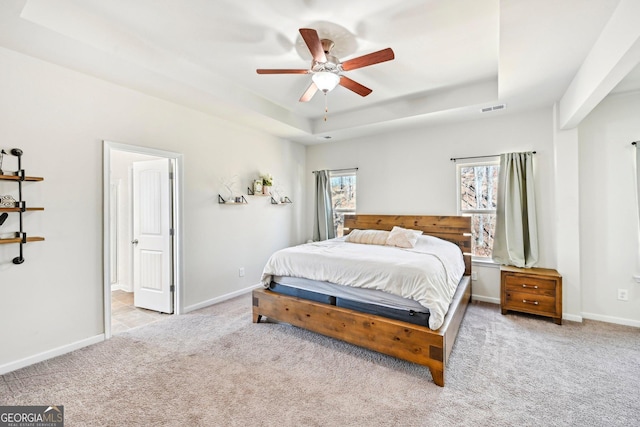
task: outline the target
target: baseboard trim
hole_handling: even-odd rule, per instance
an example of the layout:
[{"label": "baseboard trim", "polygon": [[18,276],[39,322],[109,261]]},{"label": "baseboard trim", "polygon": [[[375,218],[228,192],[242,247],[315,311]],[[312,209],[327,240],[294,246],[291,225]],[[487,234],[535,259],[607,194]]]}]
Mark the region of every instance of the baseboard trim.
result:
[{"label": "baseboard trim", "polygon": [[[489,297],[480,295],[475,295],[475,293],[472,297],[472,301],[477,301],[490,303],[499,305],[501,303],[500,298]],[[563,312],[562,319],[577,322],[583,322],[583,317],[576,315],[564,313]],[[611,323],[619,323],[604,319],[605,316],[599,316],[602,318],[592,320],[599,320]],[[640,322],[636,322],[638,323],[630,326],[640,326]],[[629,325],[628,323],[620,323],[622,324]]]},{"label": "baseboard trim", "polygon": [[582,316],[564,313],[563,312],[562,318],[563,320],[567,320],[577,322],[583,323],[583,318]]},{"label": "baseboard trim", "polygon": [[628,326],[636,327],[640,328],[640,321],[609,316],[591,313],[584,313],[583,311],[582,316],[585,319],[600,321],[610,323]]},{"label": "baseboard trim", "polygon": [[120,283],[114,283],[116,284],[111,284],[111,291],[121,290],[125,292],[133,292],[133,289],[129,285]]},{"label": "baseboard trim", "polygon": [[472,301],[477,301],[490,303],[495,304],[500,304],[500,298],[489,297],[478,295],[472,294]]},{"label": "baseboard trim", "polygon": [[79,349],[85,347],[101,342],[105,340],[105,334],[101,334],[89,338],[78,341],[62,346],[28,357],[12,362],[0,366],[0,375],[1,375],[47,360]]},{"label": "baseboard trim", "polygon": [[182,313],[184,314],[216,304],[236,297],[250,292],[255,289],[264,286],[261,284],[257,284],[228,294],[227,294],[211,299],[192,305],[185,307]]}]

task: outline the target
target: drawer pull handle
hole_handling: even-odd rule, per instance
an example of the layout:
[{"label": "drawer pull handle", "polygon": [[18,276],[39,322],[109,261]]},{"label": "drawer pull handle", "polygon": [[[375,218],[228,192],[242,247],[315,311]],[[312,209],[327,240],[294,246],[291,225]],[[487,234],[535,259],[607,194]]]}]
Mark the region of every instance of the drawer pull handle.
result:
[{"label": "drawer pull handle", "polygon": [[538,289],[538,286],[537,285],[529,286],[531,285],[522,284],[523,289],[524,288],[527,288]]},{"label": "drawer pull handle", "polygon": [[539,302],[537,301],[531,301],[524,299],[523,298],[523,303],[537,305],[539,305]]}]

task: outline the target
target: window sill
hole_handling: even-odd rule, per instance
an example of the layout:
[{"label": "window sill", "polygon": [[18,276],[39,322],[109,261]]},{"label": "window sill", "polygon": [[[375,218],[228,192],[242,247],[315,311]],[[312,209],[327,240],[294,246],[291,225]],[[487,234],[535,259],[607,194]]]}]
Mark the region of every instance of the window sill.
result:
[{"label": "window sill", "polygon": [[472,265],[481,267],[494,268],[499,269],[501,266],[501,264],[497,263],[492,260],[488,258],[472,258]]}]

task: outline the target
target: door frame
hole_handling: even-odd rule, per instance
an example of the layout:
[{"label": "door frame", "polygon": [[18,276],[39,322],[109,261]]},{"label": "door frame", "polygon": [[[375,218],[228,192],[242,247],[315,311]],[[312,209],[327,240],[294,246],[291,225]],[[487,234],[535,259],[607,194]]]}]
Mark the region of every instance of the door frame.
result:
[{"label": "door frame", "polygon": [[183,204],[182,190],[183,174],[183,154],[152,148],[125,144],[104,140],[103,145],[103,276],[104,298],[104,325],[105,339],[109,339],[112,335],[111,330],[111,270],[110,266],[111,260],[110,234],[111,186],[111,154],[114,150],[149,155],[173,160],[174,165],[173,188],[174,192],[172,206],[174,222],[174,231],[172,252],[174,293],[174,314],[178,315],[183,313],[182,303],[183,299],[182,283],[184,282],[183,263],[183,226],[182,222]]}]

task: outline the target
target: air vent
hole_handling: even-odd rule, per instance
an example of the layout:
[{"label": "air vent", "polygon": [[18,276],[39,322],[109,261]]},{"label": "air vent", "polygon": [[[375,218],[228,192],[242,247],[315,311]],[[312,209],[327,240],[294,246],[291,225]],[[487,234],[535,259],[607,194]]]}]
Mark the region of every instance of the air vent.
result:
[{"label": "air vent", "polygon": [[505,109],[506,108],[506,104],[500,104],[496,105],[489,107],[482,108],[481,111],[483,113],[499,110]]}]

